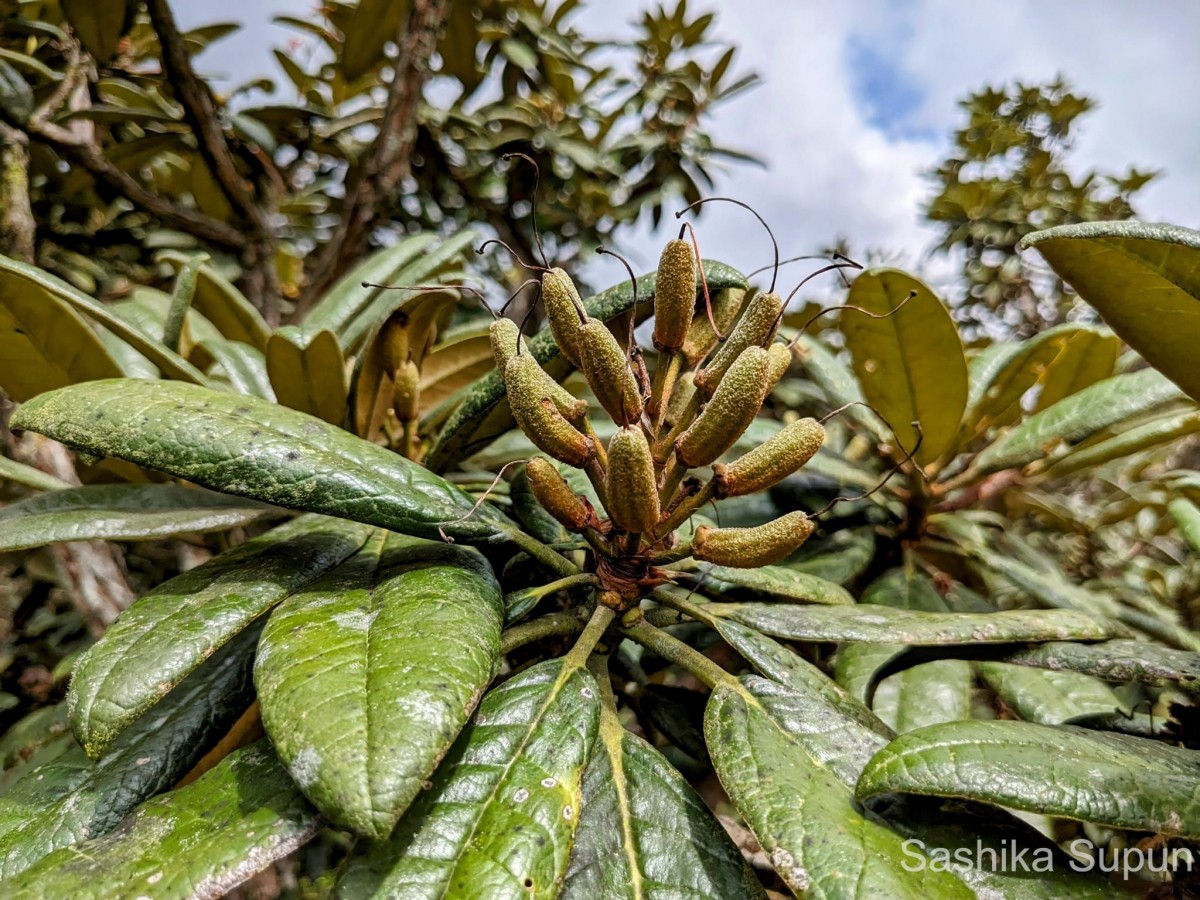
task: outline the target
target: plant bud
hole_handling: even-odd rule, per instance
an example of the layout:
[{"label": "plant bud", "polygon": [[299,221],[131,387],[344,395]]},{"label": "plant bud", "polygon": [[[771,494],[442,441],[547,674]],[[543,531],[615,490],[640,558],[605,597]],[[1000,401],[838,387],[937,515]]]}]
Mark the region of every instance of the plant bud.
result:
[{"label": "plant bud", "polygon": [[[550,395],[547,384],[553,384],[528,353],[510,359],[505,371],[505,381],[511,411],[521,429],[537,447],[557,459],[573,466],[581,467],[595,457],[595,446],[591,438],[582,434],[564,416]],[[533,368],[522,361],[531,360]]]},{"label": "plant bud", "polygon": [[725,374],[747,347],[765,347],[774,335],[782,307],[782,301],[777,293],[759,293],[752,299],[729,337],[706,366],[695,374],[695,383],[702,396],[710,397]]},{"label": "plant bud", "polygon": [[643,409],[643,402],[636,378],[623,351],[604,323],[593,319],[584,324],[579,330],[580,365],[594,394],[613,420],[622,426],[640,420]]},{"label": "plant bud", "polygon": [[801,546],[815,530],[815,525],[803,512],[793,512],[757,527],[739,528],[718,528],[702,525],[697,528],[692,546],[692,555],[697,560],[735,568],[756,568],[781,561]]},{"label": "plant bud", "polygon": [[658,267],[655,291],[653,344],[660,351],[674,351],[681,348],[688,334],[696,304],[696,262],[691,244],[683,240],[673,240],[668,242],[662,253]]},{"label": "plant bud", "polygon": [[[707,311],[702,308],[692,321],[682,348],[688,365],[694,366],[717,344],[717,335],[714,331],[708,317]],[[722,335],[726,333],[737,317],[745,297],[746,291],[741,289],[727,289],[717,293],[712,299],[712,310],[713,318]]]},{"label": "plant bud", "polygon": [[542,276],[541,287],[547,319],[554,339],[560,350],[577,369],[581,363],[578,341],[581,318],[582,300],[573,282],[562,268],[552,268]]},{"label": "plant bud", "polygon": [[489,335],[492,354],[497,370],[503,374],[509,360],[518,354],[519,342],[521,338],[520,330],[517,324],[510,319],[504,318],[498,318],[489,327]]},{"label": "plant bud", "polygon": [[744,432],[758,413],[766,393],[768,374],[768,352],[760,346],[751,346],[746,348],[729,369],[711,399],[675,444],[677,457],[686,467],[708,466],[727,451]]},{"label": "plant bud", "polygon": [[620,429],[611,439],[608,448],[607,500],[609,515],[618,527],[629,532],[645,532],[653,528],[660,516],[660,510],[655,471],[649,444],[641,428],[634,426]]},{"label": "plant bud", "polygon": [[543,457],[533,457],[526,466],[526,476],[531,490],[541,506],[570,531],[579,532],[594,520],[595,514],[587,500],[572,489],[554,465]]},{"label": "plant bud", "polygon": [[813,418],[806,418],[791,423],[762,444],[729,465],[717,464],[713,466],[720,496],[727,497],[751,494],[770,487],[798,470],[812,458],[822,445],[825,434],[823,426]]},{"label": "plant bud", "polygon": [[394,376],[410,357],[409,322],[407,314],[398,310],[387,319],[382,327],[376,340],[380,349],[382,366],[387,373]]},{"label": "plant bud", "polygon": [[402,422],[410,422],[418,419],[420,369],[411,359],[405,361],[396,372],[394,376],[393,397],[392,407],[398,420]]},{"label": "plant bud", "polygon": [[789,370],[794,358],[790,346],[773,341],[767,349],[768,353],[768,387],[766,393],[769,394]]},{"label": "plant bud", "polygon": [[528,351],[511,357],[504,370],[506,389],[511,378],[521,383],[536,385],[539,390],[553,402],[558,412],[574,425],[578,426],[582,424],[588,410],[587,400],[576,398],[547,374]]}]

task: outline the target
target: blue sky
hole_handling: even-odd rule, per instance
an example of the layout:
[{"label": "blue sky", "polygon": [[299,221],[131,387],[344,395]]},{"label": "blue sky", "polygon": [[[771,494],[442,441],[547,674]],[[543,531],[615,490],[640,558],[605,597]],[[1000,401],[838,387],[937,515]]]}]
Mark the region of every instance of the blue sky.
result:
[{"label": "blue sky", "polygon": [[[1075,152],[1077,164],[1121,171],[1129,164],[1166,171],[1142,196],[1143,217],[1200,228],[1200,118],[1195,111],[1200,91],[1200,4],[1191,0],[1010,0],[1003,4],[941,0],[848,0],[838,4],[803,0],[692,0],[692,7],[715,10],[722,33],[742,47],[741,65],[759,72],[765,83],[721,111],[712,125],[718,140],[764,156],[769,168],[733,167],[719,188],[756,206],[771,222],[786,254],[809,252],[845,234],[855,246],[887,248],[937,283],[947,265],[926,255],[934,233],[920,221],[920,208],[930,189],[923,175],[938,162],[958,121],[957,99],[989,82],[1050,79],[1060,72],[1100,103],[1081,129]],[[307,15],[313,0],[212,0],[205,4],[174,4],[186,25],[235,18],[247,22],[244,32],[219,44],[199,59],[203,70],[243,77],[277,73],[269,50],[294,34],[269,23],[274,12]],[[769,261],[771,249],[746,213],[716,209],[701,219],[704,251],[749,270]],[[578,21],[587,29],[610,35],[647,5],[639,0],[586,0]],[[622,248],[644,267],[652,263],[664,236],[637,229]],[[614,262],[613,267],[612,280],[625,276]]]}]

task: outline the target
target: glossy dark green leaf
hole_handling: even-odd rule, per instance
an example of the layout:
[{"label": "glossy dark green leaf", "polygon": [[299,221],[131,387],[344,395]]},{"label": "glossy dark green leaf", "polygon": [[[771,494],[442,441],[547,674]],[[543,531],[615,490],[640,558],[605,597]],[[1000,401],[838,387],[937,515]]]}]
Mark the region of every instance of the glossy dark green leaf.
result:
[{"label": "glossy dark green leaf", "polygon": [[803,695],[759,679],[747,678],[739,685],[721,684],[713,691],[706,714],[705,729],[714,766],[731,800],[745,819],[779,875],[800,896],[835,898],[867,897],[912,898],[968,898],[974,896],[955,875],[926,869],[906,870],[901,837],[876,820],[864,815],[854,802],[851,787],[866,760],[886,739],[849,720],[836,717],[818,697]]},{"label": "glossy dark green leaf", "polygon": [[335,333],[323,329],[309,336],[293,326],[288,326],[273,333],[268,342],[265,356],[267,370],[275,396],[282,405],[317,417],[332,424],[341,425],[346,418],[348,391],[344,358]]},{"label": "glossy dark green leaf", "polygon": [[1155,741],[1070,726],[1048,726],[1016,721],[964,721],[932,726],[899,737],[871,759],[857,785],[860,800],[891,792],[968,798],[1011,808],[1134,830],[1188,837],[1200,836],[1200,799],[1195,788],[1200,774],[1200,753]]},{"label": "glossy dark green leaf", "polygon": [[873,696],[872,709],[885,722],[898,733],[904,733],[928,725],[971,718],[971,699],[974,677],[971,664],[961,660],[940,660],[914,666],[882,680]]},{"label": "glossy dark green leaf", "polygon": [[565,876],[583,799],[583,774],[597,736],[600,707],[597,685],[589,672],[558,659],[536,665],[491,691],[425,791],[397,827],[391,838],[351,864],[337,889],[343,899],[384,896],[494,900],[556,897]]},{"label": "glossy dark green leaf", "polygon": [[[841,585],[850,584],[862,574],[875,558],[875,538],[874,527],[840,529],[833,534],[818,547],[810,551],[807,545],[797,554],[783,564],[788,568]],[[870,484],[862,483],[862,490],[870,489],[877,481],[877,475],[864,473],[870,479],[874,479]],[[781,505],[781,509],[787,509],[787,505]]]},{"label": "glossy dark green leaf", "polygon": [[304,516],[281,526],[168,581],[135,602],[77,662],[68,696],[74,730],[91,756],[103,754],[119,734],[145,714],[209,656],[247,628],[274,605],[349,557],[364,544],[371,527],[317,516]]},{"label": "glossy dark green leaf", "polygon": [[853,605],[855,601],[852,595],[840,585],[822,578],[781,565],[765,566],[755,569],[739,569],[713,565],[699,567],[698,574],[704,575],[703,591],[719,593],[734,590],[752,591],[765,598],[791,603],[826,605],[834,606]]},{"label": "glossy dark green leaf", "polygon": [[698,795],[675,768],[656,749],[623,728],[614,712],[604,709],[598,738],[583,781],[583,806],[569,868],[560,897],[564,900],[639,900],[664,897],[737,899],[765,897],[756,877],[747,868],[737,848]]},{"label": "glossy dark green leaf", "polygon": [[117,540],[150,540],[200,532],[218,532],[246,525],[272,512],[271,508],[226,495],[172,484],[135,485],[130,483],[76,487],[49,492],[0,508],[0,552],[32,548],[54,542],[100,539]]},{"label": "glossy dark green leaf", "polygon": [[499,654],[502,613],[500,589],[487,563],[473,550],[379,531],[354,557],[276,607],[261,638],[255,672],[264,726],[290,772],[312,802],[335,823],[376,839],[386,837],[456,738],[495,673]]},{"label": "glossy dark green leaf", "polygon": [[968,399],[968,370],[959,335],[946,306],[924,283],[896,269],[871,269],[857,276],[847,302],[873,314],[875,318],[850,310],[842,311],[840,323],[863,395],[896,429],[902,453],[914,450],[918,434],[911,423],[919,421],[923,439],[916,458],[923,463],[931,462],[953,446]]},{"label": "glossy dark green leaf", "polygon": [[850,696],[862,704],[871,704],[883,669],[908,653],[910,648],[904,644],[860,642],[851,642],[839,648],[836,656],[834,673],[836,682],[845,689]]},{"label": "glossy dark green leaf", "polygon": [[1193,349],[1200,338],[1200,232],[1167,225],[1127,221],[1077,224],[1048,229],[1024,237],[1021,249],[1036,249],[1081,296],[1101,313],[1106,322],[1141,355],[1194,398],[1200,400],[1200,377],[1193,359]]},{"label": "glossy dark green leaf", "polygon": [[1005,658],[1004,662],[1053,670],[1077,672],[1112,682],[1134,682],[1155,687],[1175,687],[1192,696],[1200,696],[1200,653],[1177,650],[1142,641],[1112,640],[1091,644],[1068,642],[1049,642],[1025,649]]},{"label": "glossy dark green leaf", "polygon": [[70,728],[68,721],[66,703],[60,703],[38,709],[24,716],[5,731],[0,738],[0,770],[7,770],[26,761],[45,746],[69,734]]},{"label": "glossy dark green leaf", "polygon": [[220,897],[253,874],[305,843],[318,830],[319,816],[305,800],[265,740],[235,752],[195,782],[139,805],[118,830],[75,846],[59,849],[0,887],[10,900],[40,900],[51,897],[70,897],[85,900],[148,897]]},{"label": "glossy dark green leaf", "polygon": [[1066,640],[1097,640],[1122,635],[1119,626],[1098,621],[1084,613],[1071,610],[1013,610],[990,613],[933,613],[874,606],[825,607],[745,603],[711,603],[704,608],[713,615],[729,618],[776,637],[802,641],[859,641],[913,644],[964,644],[998,642]]},{"label": "glossy dark green leaf", "polygon": [[233,723],[252,701],[251,660],[259,629],[250,629],[226,646],[160,702],[154,714],[145,716],[121,735],[102,759],[92,763],[77,745],[44,766],[30,770],[0,801],[0,880],[13,877],[53,851],[109,832],[135,805],[175,783]]},{"label": "glossy dark green leaf", "polygon": [[[82,314],[127,343],[154,365],[167,377],[197,384],[205,384],[205,378],[194,366],[112,312],[105,306],[58,278],[34,266],[0,256],[0,307],[15,324],[9,327],[25,329],[23,321],[35,315],[34,330],[26,333],[32,339],[37,335],[35,346],[18,341],[18,348],[8,348],[9,341],[0,339],[0,346],[13,353],[13,363],[51,358],[59,371],[78,369],[82,377],[73,375],[67,383],[111,377],[121,373],[108,370],[105,363],[106,353],[89,363],[78,354],[94,354],[94,347],[82,339],[74,327],[73,347],[61,345],[56,324],[64,318],[73,321]],[[33,393],[59,386],[62,382],[32,384]],[[7,384],[10,368],[5,367],[5,389],[11,391]],[[50,310],[54,312],[50,322],[43,321]],[[27,385],[25,381],[17,380],[17,385]]]},{"label": "glossy dark green leaf", "polygon": [[[444,426],[425,462],[435,471],[442,471],[480,451],[492,441],[512,428],[514,423],[508,405],[502,377],[494,371],[479,380]],[[606,322],[627,311],[633,303],[633,287],[627,280],[584,301],[588,315]],[[569,363],[560,353],[549,330],[543,330],[528,341],[528,349],[554,379],[561,381],[571,370]],[[706,259],[704,269],[710,291],[747,287],[744,276],[725,264]],[[652,273],[637,279],[639,306],[650,308],[656,275]]]},{"label": "glossy dark green leaf", "polygon": [[1022,720],[1050,725],[1071,723],[1097,717],[1106,717],[1118,713],[1129,715],[1130,709],[1105,682],[1085,674],[1068,671],[1051,671],[997,662],[984,662],[979,665],[980,677]]},{"label": "glossy dark green leaf", "polygon": [[275,393],[268,374],[266,358],[262,352],[245,343],[222,339],[210,339],[199,343],[198,348],[211,357],[232,388],[238,393],[258,397],[270,401],[276,401]]},{"label": "glossy dark green leaf", "polygon": [[382,447],[365,442],[319,419],[257,399],[217,392],[190,385],[132,380],[107,380],[54,391],[23,404],[11,421],[13,427],[42,433],[74,447],[127,460],[219,490],[291,508],[324,513],[434,539],[445,535],[475,541],[496,540],[514,525],[487,503],[476,509],[474,498],[428,471]]},{"label": "glossy dark green leaf", "polygon": [[1155,370],[1147,369],[1137,372],[1117,375],[1082,390],[1025,420],[991,444],[976,459],[973,466],[980,474],[1025,465],[1047,455],[1060,444],[1077,442],[1098,432],[1182,398],[1183,394],[1176,386]]}]

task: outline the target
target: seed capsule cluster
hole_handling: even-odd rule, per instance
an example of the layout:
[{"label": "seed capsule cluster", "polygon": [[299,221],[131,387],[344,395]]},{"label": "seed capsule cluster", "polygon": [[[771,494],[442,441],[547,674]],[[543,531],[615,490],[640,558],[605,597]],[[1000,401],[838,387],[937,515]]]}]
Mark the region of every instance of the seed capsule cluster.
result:
[{"label": "seed capsule cluster", "polygon": [[725,566],[755,567],[777,562],[798,548],[813,533],[814,521],[799,511],[754,528],[697,527],[690,544],[681,545],[675,530],[710,500],[762,491],[801,468],[820,448],[825,430],[812,418],[795,422],[735,461],[719,462],[738,442],[792,362],[791,349],[774,340],[784,304],[778,294],[725,290],[710,299],[702,295],[699,266],[691,243],[675,239],[665,246],[658,269],[654,298],[653,354],[649,371],[638,346],[626,346],[605,323],[589,316],[570,277],[561,269],[547,269],[540,280],[549,328],[564,357],[581,370],[598,404],[617,428],[607,443],[600,440],[589,418],[589,403],[574,397],[540,367],[510,320],[495,321],[491,334],[493,358],[503,376],[514,419],[536,447],[557,461],[585,471],[605,509],[598,511],[572,488],[549,459],[535,457],[526,467],[531,490],[541,505],[568,530],[584,535],[596,554],[595,571],[606,597],[623,608],[634,604],[648,587],[670,578],[659,566],[688,557]]}]

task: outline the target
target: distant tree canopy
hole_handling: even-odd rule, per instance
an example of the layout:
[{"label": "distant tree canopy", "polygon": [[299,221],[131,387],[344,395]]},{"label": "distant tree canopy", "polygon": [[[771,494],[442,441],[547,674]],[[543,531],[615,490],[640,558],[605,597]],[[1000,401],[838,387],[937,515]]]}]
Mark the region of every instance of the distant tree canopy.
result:
[{"label": "distant tree canopy", "polygon": [[[239,27],[223,22],[182,32],[166,0],[105,0],[93,3],[4,0],[0,4],[0,134],[4,159],[0,252],[33,261],[101,296],[171,274],[155,262],[162,249],[207,249],[270,319],[305,308],[370,248],[412,230],[432,228],[450,233],[472,225],[493,232],[528,260],[536,245],[529,213],[535,170],[505,153],[533,153],[541,162],[538,219],[551,259],[566,266],[648,208],[656,218],[670,196],[695,200],[711,182],[713,165],[745,155],[716,146],[704,125],[713,108],[753,84],[756,76],[734,73],[735,50],[714,33],[712,14],[689,16],[685,3],[644,15],[629,35],[608,41],[580,32],[570,22],[580,0],[452,3],[445,0],[325,2],[319,19],[281,18],[299,37],[274,53],[285,76],[282,86],[262,78],[219,93],[199,71],[193,57]],[[511,265],[492,263],[494,276]]]},{"label": "distant tree canopy", "polygon": [[1061,280],[1031,269],[1029,261],[1017,255],[1017,245],[1026,234],[1052,226],[1090,221],[1134,218],[1133,196],[1158,174],[1131,168],[1124,176],[1090,169],[1073,176],[1068,165],[1073,135],[1081,118],[1096,106],[1092,98],[1073,92],[1061,77],[1049,83],[990,87],[969,95],[960,104],[966,115],[965,124],[955,132],[951,154],[931,173],[937,192],[924,209],[926,218],[938,226],[942,236],[937,251],[961,255],[967,298],[957,312],[965,322],[995,322],[1023,337],[1062,321],[1075,301]]}]

